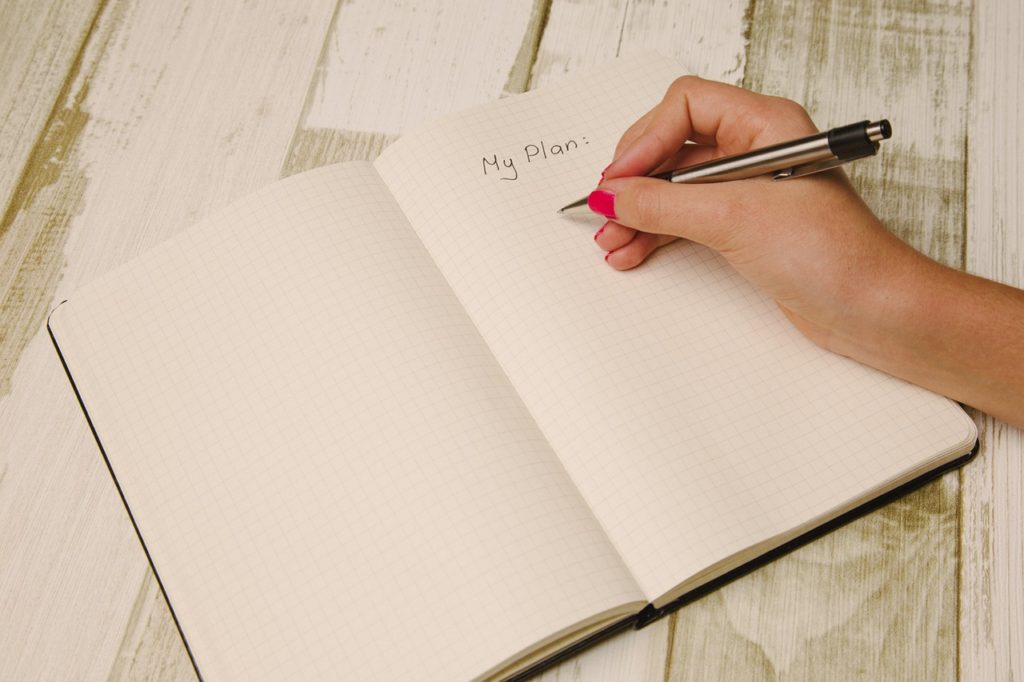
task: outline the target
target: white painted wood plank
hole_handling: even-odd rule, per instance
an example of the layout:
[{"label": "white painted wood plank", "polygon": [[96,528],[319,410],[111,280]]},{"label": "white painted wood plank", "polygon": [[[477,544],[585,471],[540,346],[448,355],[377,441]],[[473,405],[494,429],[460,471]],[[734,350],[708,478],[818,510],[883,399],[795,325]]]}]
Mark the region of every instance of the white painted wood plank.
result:
[{"label": "white painted wood plank", "polygon": [[[976,461],[963,471],[960,618],[960,679],[969,682],[1024,679],[1024,465],[1024,432],[984,415],[977,416],[983,446]],[[975,2],[972,66],[973,95],[969,103],[966,270],[1018,287],[1024,286],[1024,203],[1020,200],[1023,181],[1024,135],[1021,130],[1024,97],[1024,7],[1018,2]]]},{"label": "white painted wood plank", "polygon": [[506,88],[525,38],[529,42],[529,29],[536,10],[532,1],[502,2],[454,2],[450,0],[388,0],[355,0],[340,5],[335,30],[331,33],[303,125],[304,128],[340,128],[362,132],[396,134],[449,112],[486,102],[500,95]]},{"label": "white painted wood plank", "polygon": [[675,681],[792,680],[947,680],[955,676],[955,601],[956,517],[945,510],[956,506],[956,487],[939,483],[895,502],[760,569],[680,610],[670,669],[665,678]]},{"label": "white painted wood plank", "polygon": [[108,677],[108,682],[193,682],[198,678],[184,649],[179,632],[169,612],[165,599],[152,573],[148,572],[139,592],[116,657]]},{"label": "white painted wood plank", "polygon": [[534,677],[532,682],[601,682],[605,680],[619,682],[637,682],[662,679],[671,631],[672,619],[664,619],[638,631],[629,630],[619,634]]},{"label": "white painted wood plank", "polygon": [[631,4],[628,0],[613,0],[597,3],[581,3],[564,0],[552,0],[548,14],[548,20],[531,70],[530,87],[534,88],[548,84],[569,73],[596,66],[619,55],[619,39],[623,32]]},{"label": "white painted wood plank", "polygon": [[746,60],[745,41],[747,1],[741,0],[691,0],[659,3],[630,0],[615,0],[596,4],[554,0],[534,67],[531,83],[533,87],[576,69],[597,65],[612,58],[645,51],[656,51],[676,59],[693,74],[733,83],[742,80]]},{"label": "white painted wood plank", "polygon": [[[0,4],[0,127],[0,207],[6,207],[33,146],[46,123],[55,102],[96,14],[99,0],[84,2],[73,0],[7,0]],[[5,231],[0,223],[0,236]],[[0,240],[0,251],[4,250]]]},{"label": "white painted wood plank", "polygon": [[[742,78],[745,64],[746,2],[721,2],[699,1],[664,3],[637,2],[626,0],[595,4],[555,0],[551,6],[548,20],[531,76],[531,87],[555,82],[567,72],[594,67],[617,56],[653,50],[674,58],[690,72],[710,78],[736,83]],[[627,633],[596,647],[540,676],[541,681],[570,680],[604,681],[668,679],[670,657],[681,632],[676,616],[658,622],[639,632]]]},{"label": "white painted wood plank", "polygon": [[[32,335],[26,330],[39,322],[27,310],[39,308],[27,300],[33,292],[24,288],[19,277],[21,269],[15,263],[33,262],[41,245],[30,235],[13,229],[13,219],[23,206],[33,202],[39,189],[53,181],[55,172],[54,151],[76,134],[78,119],[72,110],[54,110],[55,99],[64,95],[97,11],[97,3],[80,3],[58,0],[39,2],[8,0],[0,10],[0,101],[0,331],[0,396],[7,393],[15,359]],[[5,458],[0,450],[0,464]]]},{"label": "white painted wood plank", "polygon": [[400,132],[448,112],[524,89],[539,32],[543,25],[546,7],[544,0],[520,0],[503,3],[468,3],[458,0],[393,0],[385,4],[365,1],[341,4],[317,68],[317,76],[308,94],[305,109],[283,169],[283,176],[337,161],[374,159]]},{"label": "white painted wood plank", "polygon": [[[57,105],[53,122],[76,121],[73,136],[45,133],[43,139],[59,138],[52,151],[52,176],[13,217],[12,229],[36,242],[31,258],[3,265],[16,269],[25,303],[12,321],[28,330],[32,338],[17,359],[10,392],[0,405],[0,434],[4,462],[0,494],[0,679],[102,679],[108,677],[136,602],[149,569],[55,355],[39,324],[53,299],[159,241],[234,198],[273,180],[279,174],[334,8],[333,0],[281,4],[265,2],[172,3],[113,2],[105,9],[63,99]],[[122,658],[114,671],[127,667]]]}]

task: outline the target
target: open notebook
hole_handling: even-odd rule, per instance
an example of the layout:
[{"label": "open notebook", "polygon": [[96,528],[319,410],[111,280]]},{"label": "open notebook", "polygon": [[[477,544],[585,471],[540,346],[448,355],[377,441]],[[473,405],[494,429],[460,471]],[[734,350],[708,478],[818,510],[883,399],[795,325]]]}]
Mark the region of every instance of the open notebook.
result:
[{"label": "open notebook", "polygon": [[679,67],[655,57],[622,61],[554,86],[458,114],[399,140],[375,162],[327,166],[270,185],[87,286],[53,311],[50,330],[202,678],[209,680],[349,679],[458,680],[507,677],[598,635],[651,620],[685,595],[880,496],[962,459],[977,439],[973,423],[955,403],[813,346],[715,254],[691,243],[670,244],[633,272],[607,268],[590,238],[600,220],[558,217],[555,209],[591,189],[622,131],[659,99]]}]

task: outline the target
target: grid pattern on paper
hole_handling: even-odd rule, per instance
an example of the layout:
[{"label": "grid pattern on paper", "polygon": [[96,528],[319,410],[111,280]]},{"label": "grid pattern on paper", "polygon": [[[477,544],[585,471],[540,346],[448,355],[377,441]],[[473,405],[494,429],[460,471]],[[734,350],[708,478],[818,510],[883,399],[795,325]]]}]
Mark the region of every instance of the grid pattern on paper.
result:
[{"label": "grid pattern on paper", "polygon": [[503,373],[371,165],[346,163],[290,178],[242,201],[78,293],[53,315],[52,326],[203,674],[209,679],[468,679],[571,623],[643,597]]},{"label": "grid pattern on paper", "polygon": [[[754,290],[713,253],[693,244],[673,243],[635,271],[615,272],[604,264],[590,237],[601,221],[558,217],[554,210],[591,190],[625,128],[658,101],[678,67],[648,57],[633,59],[547,91],[476,109],[395,144],[375,164],[646,594],[652,600],[715,561],[849,506],[972,442],[973,426],[961,410],[949,401],[815,347],[795,331],[772,302]],[[526,160],[528,145],[550,145],[587,139],[568,153]],[[517,164],[517,180],[504,180],[481,160],[493,156]]]}]

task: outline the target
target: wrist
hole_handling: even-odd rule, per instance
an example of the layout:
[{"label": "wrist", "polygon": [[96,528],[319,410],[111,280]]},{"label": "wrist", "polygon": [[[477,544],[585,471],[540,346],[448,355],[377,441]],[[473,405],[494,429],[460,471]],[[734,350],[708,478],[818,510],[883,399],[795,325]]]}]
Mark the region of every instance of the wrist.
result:
[{"label": "wrist", "polygon": [[951,398],[989,412],[1012,423],[1020,423],[1024,409],[1024,371],[1022,365],[1020,313],[1024,297],[1021,292],[942,265],[917,253],[871,291],[867,297],[873,310],[859,329],[836,336],[836,351],[878,369]]},{"label": "wrist", "polygon": [[927,361],[929,347],[940,340],[936,327],[944,323],[938,314],[944,304],[943,293],[955,288],[953,279],[964,274],[937,263],[894,237],[889,248],[876,250],[872,265],[861,273],[843,316],[836,321],[829,338],[829,349],[899,376],[906,376],[908,367]]}]

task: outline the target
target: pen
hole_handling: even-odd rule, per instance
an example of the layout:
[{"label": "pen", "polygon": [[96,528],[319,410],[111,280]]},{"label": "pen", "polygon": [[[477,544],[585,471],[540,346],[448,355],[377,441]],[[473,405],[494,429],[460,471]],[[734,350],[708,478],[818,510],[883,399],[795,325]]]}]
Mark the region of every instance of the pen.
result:
[{"label": "pen", "polygon": [[[651,176],[677,183],[708,183],[744,179],[772,173],[775,180],[794,178],[829,169],[856,159],[877,154],[880,140],[891,138],[892,130],[889,121],[884,119],[876,122],[863,121],[802,138],[726,157]],[[560,214],[587,206],[587,196],[559,209]]]}]

